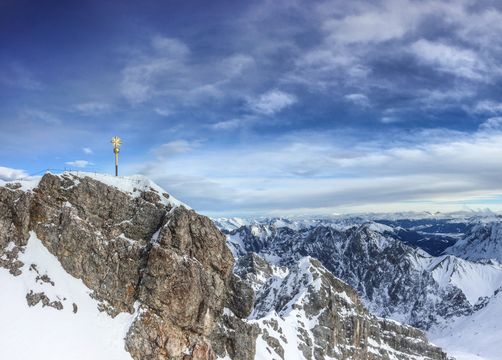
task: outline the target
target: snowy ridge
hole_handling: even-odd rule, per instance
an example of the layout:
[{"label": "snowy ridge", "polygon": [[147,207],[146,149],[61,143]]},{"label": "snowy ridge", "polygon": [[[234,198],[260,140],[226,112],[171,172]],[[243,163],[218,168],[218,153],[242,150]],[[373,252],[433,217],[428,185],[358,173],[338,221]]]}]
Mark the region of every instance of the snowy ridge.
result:
[{"label": "snowy ridge", "polygon": [[[417,222],[405,220],[397,225],[386,225],[374,221],[357,223],[346,229],[340,226],[319,225],[295,230],[289,227],[277,227],[273,224],[251,224],[229,232],[227,236],[229,245],[235,249],[234,256],[238,257],[251,251],[276,265],[289,266],[301,260],[304,255],[309,255],[317,259],[336,276],[356,289],[366,305],[374,314],[427,329],[443,328],[441,335],[456,331],[454,326],[462,320],[475,316],[491,302],[495,292],[502,286],[502,265],[496,261],[470,261],[451,255],[433,256],[418,248],[407,245],[401,236],[403,231],[400,225],[417,226]],[[493,222],[468,219],[469,227],[462,227],[476,234]],[[447,222],[433,223],[433,229],[449,231],[462,222],[455,220],[453,227]],[[270,278],[268,285],[272,290],[285,286],[284,278]],[[498,245],[499,229],[496,225],[489,233]],[[444,342],[447,350],[457,351],[456,343]],[[480,348],[480,358],[492,359]],[[263,304],[270,304],[269,296],[262,299]],[[419,226],[429,226],[427,222],[418,222]],[[436,329],[431,336],[438,337]],[[265,313],[258,307],[255,312]],[[470,353],[473,357],[478,355]]]},{"label": "snowy ridge", "polygon": [[452,285],[460,289],[472,306],[475,305],[484,298],[492,296],[497,289],[502,285],[502,265],[498,264],[484,264],[467,261],[453,256],[448,255],[437,258],[430,258],[430,262],[427,268],[431,273],[437,283],[443,288],[448,285]]},{"label": "snowy ridge", "polygon": [[[351,287],[335,277],[315,259],[307,256],[290,265],[287,272],[280,275],[268,271],[268,279],[255,286],[257,293],[254,310],[248,321],[262,329],[256,341],[256,351],[255,360],[271,359],[357,359],[367,352],[372,354],[374,359],[391,359],[424,360],[438,357],[437,349],[432,350],[424,337],[417,330],[392,321],[376,318],[367,312]],[[261,263],[257,255],[247,254],[256,262]],[[357,330],[359,324],[365,324],[367,330]],[[254,277],[246,276],[247,281],[253,281]]]},{"label": "snowy ridge", "polygon": [[385,213],[366,213],[344,214],[335,214],[328,216],[302,216],[241,218],[237,217],[229,218],[217,218],[213,219],[216,225],[222,229],[230,231],[237,229],[242,226],[257,225],[270,225],[278,228],[283,227],[287,227],[296,230],[322,225],[344,228],[372,221],[388,221],[392,222],[402,220],[447,220],[467,222],[487,222],[500,221],[502,214],[486,209],[477,211],[477,210],[449,212],[407,212]]},{"label": "snowy ridge", "polygon": [[[301,308],[308,302],[309,288],[319,291],[321,284],[321,279],[314,279],[311,271],[315,271],[309,258],[304,258],[284,278],[273,276],[257,296],[257,306],[250,317],[251,322],[259,325],[263,332],[257,339],[255,359],[278,359],[282,358],[293,359],[305,359],[299,348],[306,345],[307,341],[314,344],[312,329],[317,323],[317,316],[310,316]],[[280,355],[264,339],[264,335],[276,338],[285,351]],[[281,304],[281,299],[287,299],[286,304]],[[303,333],[297,330],[302,327]]]},{"label": "snowy ridge", "polygon": [[19,188],[15,188],[24,191],[28,191],[32,190],[37,187],[42,177],[40,176],[35,176],[33,177],[26,178],[22,180],[7,181],[1,180],[0,181],[0,186],[8,188],[12,188],[13,183],[14,184],[19,184],[20,186]]},{"label": "snowy ridge", "polygon": [[[139,197],[143,192],[152,191],[158,194],[160,198],[160,202],[164,205],[170,205],[174,207],[183,206],[188,209],[190,209],[190,207],[172,196],[171,195],[163,196],[163,194],[168,194],[164,189],[148,178],[142,175],[122,176],[117,177],[109,174],[92,172],[70,171],[66,171],[59,174],[52,174],[60,177],[71,176],[75,181],[75,185],[78,185],[80,178],[88,177],[107,185],[115,188],[134,197]],[[42,177],[38,176],[36,177],[32,177],[22,180],[7,181],[0,180],[0,186],[10,185],[14,185],[13,189],[18,189],[24,191],[30,191],[38,187],[39,184]],[[14,186],[19,183],[20,187]]]},{"label": "snowy ridge", "polygon": [[160,196],[160,200],[163,205],[182,206],[190,210],[190,207],[173,197],[169,195],[169,197],[162,196],[162,194],[167,193],[165,190],[148,178],[142,175],[123,176],[117,177],[107,174],[99,173],[79,172],[76,176],[74,172],[68,172],[62,174],[70,174],[75,177],[89,177],[105,184],[116,188],[135,197],[140,196],[143,192],[152,191],[156,193]]},{"label": "snowy ridge", "polygon": [[446,254],[450,254],[469,260],[476,261],[492,259],[502,263],[502,220],[495,221],[484,219],[486,220],[480,220],[463,239],[459,240],[456,244],[446,250]]},{"label": "snowy ridge", "polygon": [[502,311],[502,287],[492,297],[481,309],[466,317],[456,317],[443,324],[436,326],[429,331],[429,335],[433,342],[441,346],[446,349],[451,349],[450,354],[458,360],[501,360],[500,342],[502,338],[502,329],[500,318]]}]

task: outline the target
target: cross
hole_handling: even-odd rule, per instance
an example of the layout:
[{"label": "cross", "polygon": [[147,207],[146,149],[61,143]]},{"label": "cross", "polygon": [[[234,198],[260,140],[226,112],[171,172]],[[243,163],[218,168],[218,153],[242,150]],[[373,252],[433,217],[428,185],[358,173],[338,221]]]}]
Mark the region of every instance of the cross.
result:
[{"label": "cross", "polygon": [[118,136],[114,136],[111,141],[114,147],[115,161],[115,176],[118,176],[118,156],[122,142],[122,141]]}]

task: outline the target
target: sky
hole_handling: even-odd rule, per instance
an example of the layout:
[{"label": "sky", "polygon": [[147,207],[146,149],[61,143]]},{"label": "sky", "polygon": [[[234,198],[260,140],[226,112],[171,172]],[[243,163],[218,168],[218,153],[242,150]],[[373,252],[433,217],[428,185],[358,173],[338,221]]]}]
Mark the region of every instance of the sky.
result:
[{"label": "sky", "polygon": [[244,1],[54,1],[2,0],[0,7],[0,179],[8,181],[42,173],[48,169],[114,173],[111,137],[118,134],[123,140],[120,156],[121,175],[144,174],[199,212],[212,216],[255,216],[326,215],[338,213],[413,211],[452,211],[464,209],[502,208],[502,2],[459,0],[304,1],[286,0]]}]

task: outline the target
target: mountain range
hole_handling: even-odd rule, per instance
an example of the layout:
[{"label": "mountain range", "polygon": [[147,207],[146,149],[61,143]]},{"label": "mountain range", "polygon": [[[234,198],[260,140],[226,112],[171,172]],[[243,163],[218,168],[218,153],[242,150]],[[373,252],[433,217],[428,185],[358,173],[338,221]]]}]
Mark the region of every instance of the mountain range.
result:
[{"label": "mountain range", "polygon": [[[451,284],[435,282],[431,266],[435,258],[401,241],[390,226],[376,223],[362,224],[342,230],[322,224],[293,228],[271,224],[244,225],[223,234],[210,219],[199,214],[144,177],[115,177],[98,174],[69,173],[47,174],[38,179],[0,184],[0,280],[3,290],[0,294],[0,345],[3,357],[13,360],[38,359],[112,359],[158,360],[271,359],[416,359],[446,360],[448,356],[441,348],[430,343],[425,332],[415,327],[427,329],[459,314],[481,314],[497,304],[488,296],[472,305],[468,299],[489,294],[489,289],[479,289],[466,296],[462,289]],[[433,300],[431,294],[421,297],[425,308],[411,298],[421,290],[442,291]],[[441,315],[420,322],[419,314],[433,314],[426,306],[442,308]],[[408,325],[392,319],[394,315],[411,308],[413,315],[401,317]],[[491,267],[492,276],[498,276],[498,264],[486,263],[479,272],[484,276],[486,267]],[[420,265],[427,276],[422,280],[414,277]],[[340,267],[329,257],[340,256]],[[403,278],[396,277],[391,271],[399,271]]]},{"label": "mountain range", "polygon": [[497,339],[502,339],[502,332],[495,314],[501,313],[500,291],[502,287],[502,277],[501,252],[502,248],[501,229],[502,219],[493,213],[475,213],[465,212],[453,214],[386,214],[308,218],[215,219],[215,223],[226,233],[232,252],[237,259],[246,258],[251,253],[271,266],[289,268],[307,256],[317,260],[331,273],[353,287],[371,313],[387,319],[391,319],[425,330],[431,340],[459,359],[502,359],[502,353],[497,346]]}]

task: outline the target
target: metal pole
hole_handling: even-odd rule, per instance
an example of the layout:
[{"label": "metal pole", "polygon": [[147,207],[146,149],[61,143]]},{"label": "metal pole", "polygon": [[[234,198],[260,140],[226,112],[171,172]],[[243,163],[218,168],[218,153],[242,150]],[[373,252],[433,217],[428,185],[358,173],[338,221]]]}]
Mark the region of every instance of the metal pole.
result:
[{"label": "metal pole", "polygon": [[[115,176],[118,176],[118,151],[115,151]],[[116,150],[118,150],[117,148]]]}]

